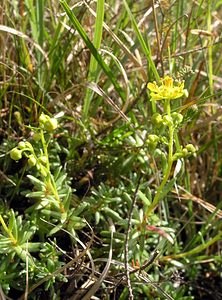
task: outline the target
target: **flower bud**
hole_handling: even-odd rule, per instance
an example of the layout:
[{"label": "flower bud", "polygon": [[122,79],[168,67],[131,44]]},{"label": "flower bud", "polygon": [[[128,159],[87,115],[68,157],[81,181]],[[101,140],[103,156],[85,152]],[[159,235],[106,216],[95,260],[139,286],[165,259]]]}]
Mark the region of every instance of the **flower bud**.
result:
[{"label": "flower bud", "polygon": [[158,140],[159,142],[159,138],[158,136],[154,134],[150,134],[149,136],[148,134],[147,143],[150,148],[151,146],[151,150],[154,150],[157,146]]},{"label": "flower bud", "polygon": [[39,157],[39,159],[40,163],[45,164],[47,163],[47,157],[43,155]]},{"label": "flower bud", "polygon": [[148,134],[148,139],[151,143],[155,143],[159,141],[159,137],[158,136],[154,134],[150,134],[149,136]]},{"label": "flower bud", "polygon": [[36,161],[37,162],[35,157],[33,156],[35,155],[30,155],[28,159],[28,163],[30,167],[32,167],[36,165]]},{"label": "flower bud", "polygon": [[10,152],[10,155],[11,159],[16,160],[16,161],[21,159],[22,157],[22,151],[17,148],[13,148]]},{"label": "flower bud", "polygon": [[44,129],[47,131],[54,131],[58,126],[58,124],[57,119],[53,118],[49,118],[45,123],[44,125]]},{"label": "flower bud", "polygon": [[24,141],[22,141],[18,143],[18,148],[21,150],[27,147],[26,146],[26,145]]},{"label": "flower bud", "polygon": [[41,135],[37,132],[35,132],[32,137],[35,142],[37,142],[41,139]]},{"label": "flower bud", "polygon": [[42,112],[39,118],[39,121],[40,127],[44,127],[44,125],[47,120],[47,116],[43,113]]},{"label": "flower bud", "polygon": [[33,152],[33,148],[31,143],[27,141],[25,143],[26,148],[29,148],[31,152],[32,150]]},{"label": "flower bud", "polygon": [[162,117],[159,113],[155,113],[155,115],[154,113],[151,119],[152,123],[158,127],[159,126],[162,124]]},{"label": "flower bud", "polygon": [[167,115],[166,114],[163,118],[163,124],[169,126],[173,124],[173,121],[171,117]]},{"label": "flower bud", "polygon": [[58,124],[57,119],[53,118],[51,118],[47,115],[46,115],[43,113],[42,113],[39,118],[39,121],[40,127],[47,131],[54,131],[58,126]]},{"label": "flower bud", "polygon": [[189,153],[187,149],[185,147],[184,149],[183,147],[182,152],[183,157],[186,157]]},{"label": "flower bud", "polygon": [[175,112],[174,111],[171,115],[174,123],[175,125],[180,124],[183,120],[183,115],[179,113]]},{"label": "flower bud", "polygon": [[188,144],[188,146],[187,144],[185,148],[187,149],[189,153],[195,153],[196,152],[196,148],[191,144]]}]

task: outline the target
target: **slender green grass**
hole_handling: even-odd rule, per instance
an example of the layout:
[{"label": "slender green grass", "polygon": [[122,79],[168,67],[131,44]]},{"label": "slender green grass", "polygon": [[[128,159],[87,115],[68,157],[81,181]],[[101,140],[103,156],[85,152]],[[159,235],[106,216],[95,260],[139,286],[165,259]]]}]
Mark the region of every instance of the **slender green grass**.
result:
[{"label": "slender green grass", "polygon": [[102,68],[105,73],[113,84],[119,95],[122,99],[124,99],[124,95],[122,90],[111,70],[107,64],[104,61],[93,44],[90,40],[84,29],[81,25],[76,17],[70,9],[65,0],[59,1],[67,14],[70,20],[76,29],[87,46],[90,50],[92,54],[98,62],[99,64]]},{"label": "slender green grass", "polygon": [[151,53],[150,50],[150,46],[146,44],[146,43],[138,27],[135,19],[126,1],[127,0],[125,0],[123,1],[132,23],[134,29],[139,42],[145,54],[149,65],[157,82],[159,82],[160,78],[159,74],[152,59]]},{"label": "slender green grass", "polygon": [[[97,5],[96,15],[95,28],[93,43],[94,47],[98,50],[100,48],[102,37],[103,29],[104,9],[104,0],[98,0]],[[88,80],[89,82],[94,81],[96,84],[99,78],[99,72],[97,71],[98,63],[94,56],[91,53],[89,69],[88,77],[87,81]],[[86,90],[86,95],[84,100],[83,113],[83,119],[87,119],[89,109],[93,96],[93,91],[89,89]]]},{"label": "slender green grass", "polygon": [[[212,54],[213,56],[212,47],[212,38],[210,37],[208,38],[208,42],[210,45],[208,47],[208,59],[209,79],[209,87],[210,93],[213,93],[213,59]],[[211,20],[211,11],[212,1],[210,0],[208,0],[207,5],[207,29],[211,34],[211,25],[212,27]]]}]

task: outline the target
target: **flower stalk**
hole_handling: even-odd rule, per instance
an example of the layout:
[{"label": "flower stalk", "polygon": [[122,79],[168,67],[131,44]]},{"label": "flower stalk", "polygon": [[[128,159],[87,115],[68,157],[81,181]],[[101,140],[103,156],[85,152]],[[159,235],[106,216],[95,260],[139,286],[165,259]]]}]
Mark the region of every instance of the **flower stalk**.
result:
[{"label": "flower stalk", "polygon": [[[183,121],[183,115],[176,113],[171,113],[171,101],[179,98],[183,96],[187,96],[187,91],[184,87],[184,82],[179,82],[175,85],[172,77],[167,76],[162,79],[159,86],[156,82],[148,83],[148,88],[150,91],[151,101],[155,101],[160,100],[163,102],[164,110],[163,117],[159,114],[155,114],[153,119],[156,126],[163,126],[168,129],[167,134],[168,135],[167,140],[168,151],[167,158],[167,166],[164,172],[162,180],[157,190],[153,200],[150,206],[146,209],[145,214],[147,219],[162,199],[164,191],[164,189],[171,174],[172,166],[174,161],[191,153],[195,152],[195,147],[191,148],[189,145],[189,148],[182,151],[180,145],[178,145],[178,139],[174,136],[179,124]],[[174,154],[174,143],[177,146]]]},{"label": "flower stalk", "polygon": [[[59,206],[61,213],[65,212],[64,206],[59,196],[54,178],[52,174],[51,175],[48,147],[51,139],[52,133],[58,126],[57,119],[51,118],[43,113],[39,116],[39,128],[36,128],[33,138],[36,141],[41,141],[42,149],[40,149],[41,155],[38,157],[31,143],[27,141],[25,142],[20,142],[17,147],[13,148],[10,152],[10,157],[14,160],[20,160],[23,155],[28,158],[28,163],[31,168],[35,166],[41,175],[45,184],[47,188],[47,192],[53,195],[55,200]],[[46,133],[50,134],[48,140],[46,140],[45,135]]]},{"label": "flower stalk", "polygon": [[[174,136],[174,128],[173,123],[170,122],[168,126],[169,126],[169,134],[168,153],[168,161],[167,168],[164,175],[161,183],[159,187],[158,188],[152,203],[147,209],[146,214],[145,212],[146,218],[148,218],[158,204],[162,197],[162,193],[171,173],[172,166],[173,162],[173,156]],[[168,116],[171,117],[171,113],[170,100],[168,99],[166,99],[166,107],[165,105],[166,111]]]},{"label": "flower stalk", "polygon": [[51,175],[49,158],[48,151],[48,145],[50,140],[47,142],[46,142],[44,133],[43,129],[40,129],[40,133],[43,150],[44,156],[46,159],[45,158],[45,163],[46,167],[42,166],[43,170],[44,173],[45,171],[45,179],[48,190],[52,193],[59,206],[61,213],[63,213],[65,212],[64,207],[60,199],[56,186],[55,181],[52,175]]}]

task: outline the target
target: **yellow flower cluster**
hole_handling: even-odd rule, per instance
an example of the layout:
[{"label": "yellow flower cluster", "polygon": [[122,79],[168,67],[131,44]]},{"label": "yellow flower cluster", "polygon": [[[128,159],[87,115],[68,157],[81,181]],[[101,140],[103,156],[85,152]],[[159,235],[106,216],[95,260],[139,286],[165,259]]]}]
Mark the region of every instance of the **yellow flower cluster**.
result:
[{"label": "yellow flower cluster", "polygon": [[160,100],[167,99],[171,100],[176,99],[184,95],[187,96],[188,93],[186,89],[184,89],[184,82],[178,82],[177,85],[174,85],[173,80],[173,78],[169,76],[165,76],[162,80],[161,78],[161,84],[159,87],[155,81],[152,83],[148,83],[148,89],[152,92],[150,93],[151,99],[152,100]]}]

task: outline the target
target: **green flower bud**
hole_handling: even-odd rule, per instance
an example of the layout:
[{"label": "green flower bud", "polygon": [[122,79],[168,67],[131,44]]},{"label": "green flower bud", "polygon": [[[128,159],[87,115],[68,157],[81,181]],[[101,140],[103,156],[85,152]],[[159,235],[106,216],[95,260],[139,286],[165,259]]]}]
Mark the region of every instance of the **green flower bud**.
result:
[{"label": "green flower bud", "polygon": [[148,134],[148,139],[151,143],[155,143],[159,141],[159,137],[158,136],[154,134],[150,134],[149,136]]},{"label": "green flower bud", "polygon": [[46,115],[43,113],[42,113],[39,118],[39,123],[41,128],[46,129],[44,130],[51,132],[49,131],[54,131],[58,126],[58,124],[57,119],[53,118],[51,118],[47,115]]},{"label": "green flower bud", "polygon": [[167,115],[166,114],[163,118],[163,124],[169,126],[173,124],[173,121],[171,117]]},{"label": "green flower bud", "polygon": [[26,148],[26,145],[24,141],[20,141],[22,142],[19,142],[18,147],[21,151],[23,149]]},{"label": "green flower bud", "polygon": [[148,134],[147,143],[150,148],[151,146],[151,150],[154,150],[156,147],[159,140],[159,137],[158,136],[154,134],[150,134],[149,136]]},{"label": "green flower bud", "polygon": [[41,135],[37,132],[35,132],[32,137],[34,141],[38,142],[41,138]]},{"label": "green flower bud", "polygon": [[43,155],[39,157],[39,159],[40,163],[45,164],[47,163],[47,157]]},{"label": "green flower bud", "polygon": [[48,118],[50,119],[46,121],[44,125],[44,129],[47,131],[54,131],[58,126],[58,124],[57,119],[53,118]]},{"label": "green flower bud", "polygon": [[33,152],[33,148],[31,143],[27,141],[25,143],[26,148],[29,148],[31,152],[32,150]]},{"label": "green flower bud", "polygon": [[30,155],[28,159],[28,163],[30,167],[32,167],[36,165],[36,161],[37,162],[35,157],[33,156],[35,155]]},{"label": "green flower bud", "polygon": [[188,144],[188,146],[187,144],[185,148],[187,149],[189,153],[195,153],[196,152],[196,148],[191,144]]},{"label": "green flower bud", "polygon": [[16,161],[21,159],[22,157],[22,151],[17,148],[13,148],[10,152],[10,155],[11,159],[16,160]]},{"label": "green flower bud", "polygon": [[159,126],[161,125],[163,120],[162,121],[162,117],[159,113],[155,113],[155,115],[154,113],[151,119],[151,122],[158,127]]},{"label": "green flower bud", "polygon": [[47,120],[47,115],[46,115],[43,113],[42,112],[39,118],[39,121],[40,127],[44,127],[44,125]]},{"label": "green flower bud", "polygon": [[183,120],[183,115],[179,113],[175,112],[174,111],[171,115],[174,123],[175,125],[180,124]]},{"label": "green flower bud", "polygon": [[189,153],[187,149],[185,147],[184,149],[183,147],[182,152],[183,157],[186,157]]}]

